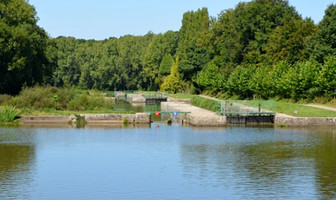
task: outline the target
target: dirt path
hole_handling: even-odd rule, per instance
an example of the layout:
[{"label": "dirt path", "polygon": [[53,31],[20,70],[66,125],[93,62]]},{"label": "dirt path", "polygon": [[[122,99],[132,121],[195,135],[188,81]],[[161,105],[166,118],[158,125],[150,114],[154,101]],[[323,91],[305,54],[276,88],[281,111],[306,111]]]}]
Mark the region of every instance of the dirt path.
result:
[{"label": "dirt path", "polygon": [[334,111],[336,112],[336,108],[326,106],[313,104],[305,104],[305,106],[315,107],[318,108],[327,110]]}]

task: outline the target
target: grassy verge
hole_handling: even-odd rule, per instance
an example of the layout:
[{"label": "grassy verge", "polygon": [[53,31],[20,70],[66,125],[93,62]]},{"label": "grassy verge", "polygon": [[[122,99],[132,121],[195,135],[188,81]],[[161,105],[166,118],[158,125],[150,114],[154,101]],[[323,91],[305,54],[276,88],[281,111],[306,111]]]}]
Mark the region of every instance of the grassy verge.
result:
[{"label": "grassy verge", "polygon": [[193,99],[191,98],[195,97],[195,95],[180,93],[176,93],[178,94],[167,94],[167,96],[172,98],[179,99]]},{"label": "grassy verge", "polygon": [[20,111],[15,108],[16,107],[9,106],[5,106],[0,108],[0,124],[3,123],[8,123],[17,122],[20,118]]},{"label": "grassy verge", "polygon": [[193,96],[191,99],[191,104],[198,107],[215,112],[219,109],[220,105],[218,101],[201,97],[197,96]]},{"label": "grassy verge", "polygon": [[261,108],[270,110],[279,113],[281,113],[289,115],[296,117],[336,117],[336,112],[318,108],[311,107],[299,104],[279,101],[265,100],[253,100],[249,101],[239,101],[246,105],[254,107],[258,107],[257,106],[260,101],[261,107]]},{"label": "grassy verge", "polygon": [[334,108],[336,108],[336,99],[334,99],[324,104],[319,104],[317,105],[328,106]]}]

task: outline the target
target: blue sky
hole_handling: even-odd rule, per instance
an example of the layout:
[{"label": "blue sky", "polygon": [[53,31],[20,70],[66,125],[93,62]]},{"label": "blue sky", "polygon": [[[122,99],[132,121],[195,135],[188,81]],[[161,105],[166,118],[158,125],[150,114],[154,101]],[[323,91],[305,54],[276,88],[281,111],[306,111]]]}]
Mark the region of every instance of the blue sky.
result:
[{"label": "blue sky", "polygon": [[[57,0],[53,1],[43,0],[30,0],[29,3],[35,6],[39,20],[38,24],[42,27],[49,33],[51,37],[66,36],[73,36],[77,38],[102,40],[111,37],[119,37],[127,34],[136,35],[143,35],[150,31],[157,33],[162,33],[171,30],[180,30],[183,13],[189,10],[197,10],[198,8],[207,7],[211,16],[216,16],[223,10],[235,7],[241,0],[171,0],[167,1],[149,0],[124,0],[120,1],[106,0]],[[304,17],[311,17],[316,24],[323,18],[325,9],[332,3],[336,4],[336,0],[289,0],[290,5],[295,6],[298,12]]]}]

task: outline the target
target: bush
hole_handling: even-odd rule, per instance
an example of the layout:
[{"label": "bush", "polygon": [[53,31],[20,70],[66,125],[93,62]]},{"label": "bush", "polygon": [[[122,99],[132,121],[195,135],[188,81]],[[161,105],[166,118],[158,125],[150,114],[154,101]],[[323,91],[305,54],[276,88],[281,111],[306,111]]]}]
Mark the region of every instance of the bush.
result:
[{"label": "bush", "polygon": [[7,102],[11,100],[13,98],[9,95],[5,94],[0,94],[0,105],[2,105]]},{"label": "bush", "polygon": [[256,70],[256,67],[251,65],[252,66],[246,67],[238,67],[233,71],[228,80],[227,85],[227,89],[230,95],[237,95],[242,99],[249,98],[253,96],[253,92],[249,88],[249,82],[252,77],[253,77]]},{"label": "bush", "polygon": [[20,111],[19,111],[14,107],[10,106],[6,106],[0,109],[0,123],[16,122],[20,117]]},{"label": "bush", "polygon": [[78,111],[89,110],[108,109],[112,109],[113,104],[109,101],[107,101],[102,93],[93,91],[86,91],[78,90],[74,88],[60,88],[48,86],[43,87],[37,86],[33,88],[25,88],[21,91],[19,95],[12,99],[9,103],[13,106],[20,108],[25,108],[37,110],[53,109],[56,110],[74,110]]}]

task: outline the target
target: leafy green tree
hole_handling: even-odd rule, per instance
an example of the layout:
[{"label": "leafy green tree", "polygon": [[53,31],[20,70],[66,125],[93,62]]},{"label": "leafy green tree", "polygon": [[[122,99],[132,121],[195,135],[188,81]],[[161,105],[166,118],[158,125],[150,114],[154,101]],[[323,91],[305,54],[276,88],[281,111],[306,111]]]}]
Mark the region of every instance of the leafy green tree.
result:
[{"label": "leafy green tree", "polygon": [[161,86],[161,90],[175,93],[179,92],[182,90],[180,76],[178,68],[179,66],[179,57],[177,57],[175,62],[171,67],[171,71],[170,75],[168,75]]},{"label": "leafy green tree", "polygon": [[211,44],[210,42],[212,52],[214,55],[214,60],[213,60],[216,64],[222,68],[227,68],[227,73],[230,73],[238,64],[242,62],[243,58],[243,46],[240,42],[241,36],[236,27],[236,21],[235,11],[231,9],[220,12],[218,19],[212,21],[211,26],[212,27],[211,32]]},{"label": "leafy green tree", "polygon": [[319,30],[316,35],[310,42],[310,46],[311,58],[318,61],[318,62],[323,63],[325,59],[326,58],[331,55],[336,55],[336,5],[332,4],[326,9],[325,14],[323,18],[319,24]]},{"label": "leafy green tree", "polygon": [[227,82],[227,91],[232,95],[238,95],[238,97],[242,99],[251,98],[253,95],[253,91],[250,90],[249,83],[250,79],[252,78],[254,74],[256,69],[255,66],[251,65],[247,67],[244,67],[240,66],[235,69],[230,76]]},{"label": "leafy green tree", "polygon": [[201,70],[198,74],[196,79],[196,83],[203,89],[211,91],[219,91],[224,89],[225,85],[225,76],[222,75],[220,71],[218,66],[212,62],[211,62]]},{"label": "leafy green tree", "polygon": [[317,93],[318,86],[316,82],[316,80],[318,76],[318,72],[320,71],[320,67],[318,63],[311,61],[306,61],[304,62],[298,62],[293,66],[298,70],[295,87],[293,93],[292,98],[296,100],[301,99],[310,99],[314,97]]},{"label": "leafy green tree", "polygon": [[151,90],[156,90],[158,89],[160,84],[160,80],[159,75],[160,75],[159,68],[163,58],[166,54],[174,55],[176,51],[178,38],[176,33],[172,31],[169,31],[164,34],[159,34],[153,37],[152,41],[149,44],[146,51],[143,61],[144,70],[146,71],[146,75],[148,87]]},{"label": "leafy green tree", "polygon": [[282,77],[283,76],[287,73],[290,68],[293,66],[286,61],[280,61],[272,66],[272,70],[270,76],[270,93],[270,97],[274,97],[283,98],[285,97],[288,90],[288,89],[285,84],[284,86],[281,81],[283,80]]},{"label": "leafy green tree", "polygon": [[78,85],[81,72],[80,71],[80,67],[78,62],[77,61],[76,56],[76,52],[79,45],[79,41],[72,37],[60,37],[53,40],[56,42],[57,50],[58,48],[57,55],[57,67],[53,74],[53,79],[54,85],[59,86],[64,86]]},{"label": "leafy green tree", "polygon": [[162,59],[160,66],[159,71],[161,75],[169,75],[171,66],[173,65],[174,61],[173,57],[169,54],[166,54]]},{"label": "leafy green tree", "polygon": [[190,81],[198,73],[196,72],[200,70],[210,61],[211,57],[211,52],[209,51],[210,37],[210,25],[209,16],[207,8],[203,8],[196,11],[197,12],[191,11],[184,13],[182,22],[182,26],[179,32],[179,37],[178,50],[177,54],[180,58],[180,71],[182,76],[186,81]]},{"label": "leafy green tree", "polygon": [[254,96],[254,97],[266,99],[272,96],[272,91],[271,86],[272,86],[271,82],[275,80],[270,79],[272,78],[271,77],[272,71],[269,66],[262,66],[258,68],[257,68],[253,76],[249,81],[248,85],[249,89],[253,92]]},{"label": "leafy green tree", "polygon": [[319,90],[317,91],[321,91],[321,95],[331,98],[335,98],[336,96],[336,57],[334,56],[328,56],[330,57],[326,58],[324,63],[322,66],[316,79],[316,85],[319,86]]},{"label": "leafy green tree", "polygon": [[7,0],[5,1],[0,1],[0,72],[1,76],[0,81],[0,93],[7,93],[14,94],[18,93],[23,85],[31,86],[37,83],[43,83],[43,78],[47,73],[48,59],[46,55],[46,50],[48,41],[48,37],[45,31],[37,25],[37,19],[35,9],[24,0]]},{"label": "leafy green tree", "polygon": [[287,0],[257,0],[246,3],[239,3],[234,11],[236,16],[235,23],[236,31],[240,33],[240,42],[243,47],[243,62],[250,64],[258,64],[263,63],[263,56],[261,56],[265,54],[265,48],[268,41],[268,37],[273,31],[276,27],[284,24],[292,19],[299,19],[299,16],[294,7],[290,6],[289,5]]},{"label": "leafy green tree", "polygon": [[269,37],[269,40],[265,48],[266,52],[266,57],[268,58],[267,62],[270,64],[278,62],[282,60],[286,60],[292,64],[299,61],[304,61],[308,59],[307,47],[307,43],[316,32],[317,32],[318,28],[314,24],[312,20],[308,19],[305,20],[292,18],[289,22],[285,22],[285,24],[277,27]]}]

